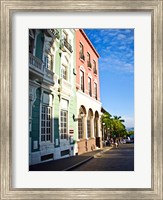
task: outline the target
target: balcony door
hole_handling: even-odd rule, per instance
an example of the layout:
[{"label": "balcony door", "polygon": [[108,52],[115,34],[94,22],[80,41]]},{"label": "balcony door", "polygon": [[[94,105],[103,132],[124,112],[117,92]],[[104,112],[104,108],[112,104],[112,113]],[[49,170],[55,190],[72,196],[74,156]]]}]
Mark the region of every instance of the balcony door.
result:
[{"label": "balcony door", "polygon": [[66,144],[67,145],[69,144],[69,140],[68,129],[68,101],[66,99],[62,99],[61,102],[60,117],[60,140],[61,146]]}]

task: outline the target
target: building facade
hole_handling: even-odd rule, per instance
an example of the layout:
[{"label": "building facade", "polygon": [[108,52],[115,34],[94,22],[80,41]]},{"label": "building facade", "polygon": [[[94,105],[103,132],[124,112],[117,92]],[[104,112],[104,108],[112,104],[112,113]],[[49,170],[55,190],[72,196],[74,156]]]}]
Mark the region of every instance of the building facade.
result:
[{"label": "building facade", "polygon": [[73,155],[76,153],[75,138],[77,134],[77,125],[73,122],[73,117],[76,113],[76,87],[75,89],[76,76],[74,67],[75,65],[75,53],[74,49],[75,45],[75,31],[72,29],[34,29],[29,31],[29,163],[30,165],[54,159],[58,159]]},{"label": "building facade", "polygon": [[82,29],[30,29],[29,32],[29,164],[31,165],[51,160],[59,159],[75,155],[81,154],[85,152],[94,150],[97,148],[101,148],[101,129],[100,122],[101,110],[100,93],[99,80],[98,61],[99,55]]},{"label": "building facade", "polygon": [[101,128],[100,121],[101,109],[100,94],[99,79],[98,60],[99,56],[97,52],[88,38],[82,29],[78,29],[76,32],[76,74],[77,72],[76,81],[76,86],[77,92],[76,90],[77,100],[77,113],[78,133],[77,138],[78,150],[78,154],[82,154],[82,153],[96,149],[101,147]]}]

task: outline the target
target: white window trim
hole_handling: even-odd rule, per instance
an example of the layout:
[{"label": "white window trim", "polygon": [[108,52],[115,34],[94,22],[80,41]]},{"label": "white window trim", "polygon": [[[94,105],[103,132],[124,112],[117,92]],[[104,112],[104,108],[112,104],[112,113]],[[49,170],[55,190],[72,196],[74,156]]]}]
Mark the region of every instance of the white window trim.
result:
[{"label": "white window trim", "polygon": [[[86,88],[85,87],[85,72],[82,70],[80,70],[80,89],[82,92],[85,92]],[[84,77],[83,75],[84,79],[84,84],[83,88],[84,86],[84,91],[81,89],[81,72],[83,72]]]},{"label": "white window trim", "polygon": [[[64,143],[69,144],[69,99],[65,98],[61,98],[59,106],[59,145],[61,148],[62,144],[66,144]],[[61,103],[62,99],[66,100],[68,104],[67,113],[68,111],[67,118],[68,118],[67,125],[67,132],[68,138],[66,139],[61,139],[61,131],[60,133],[61,128],[60,123],[61,125],[61,110],[65,110],[66,109],[62,108]]]},{"label": "white window trim", "polygon": [[[42,104],[42,107],[45,106],[46,108],[50,108],[51,112],[51,120],[50,118],[51,124],[51,133],[49,134],[50,136],[50,140],[44,140],[46,141],[42,140],[44,141],[41,140],[41,143],[46,143],[44,144],[51,143],[52,143],[52,138],[53,140],[52,135],[53,134],[52,127],[52,107],[46,104]],[[41,109],[41,116],[42,114],[42,108]],[[41,118],[41,123],[42,121],[42,116]],[[47,121],[46,119],[45,123],[45,125]],[[47,136],[47,133],[44,135]],[[42,130],[42,126],[41,124],[41,128]],[[42,134],[41,132],[41,136],[42,138]],[[47,113],[46,112],[46,114],[47,114]],[[41,139],[41,138],[40,137],[40,139]]]},{"label": "white window trim", "polygon": [[46,90],[42,89],[41,92],[41,96],[40,100],[41,98],[40,105],[40,116],[39,120],[40,118],[39,123],[40,127],[39,136],[39,142],[40,146],[51,144],[54,144],[54,119],[53,121],[54,117],[54,110],[53,112],[54,108],[53,110],[54,97],[50,92],[49,95],[52,95],[52,104],[48,106],[52,108],[52,113],[51,111],[52,119],[52,123],[51,121],[52,125],[52,130],[51,135],[52,133],[51,138],[52,138],[51,141],[46,141],[48,142],[42,141],[41,140],[41,119],[42,111],[43,99],[43,95],[44,91],[46,93],[48,93]]},{"label": "white window trim", "polygon": [[[62,63],[60,73],[60,77],[67,81],[68,81],[69,78],[68,77],[69,73],[68,75],[68,66],[67,66],[63,64]],[[62,71],[65,67],[66,73],[66,79],[62,77]]]}]

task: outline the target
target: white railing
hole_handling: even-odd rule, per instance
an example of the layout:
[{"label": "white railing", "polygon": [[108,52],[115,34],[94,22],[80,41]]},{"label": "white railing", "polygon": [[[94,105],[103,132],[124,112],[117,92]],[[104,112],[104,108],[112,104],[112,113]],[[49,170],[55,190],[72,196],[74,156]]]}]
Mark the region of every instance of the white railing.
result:
[{"label": "white railing", "polygon": [[43,65],[43,62],[38,58],[34,56],[30,53],[29,54],[29,64],[30,68],[31,68],[42,73],[44,72],[43,67],[44,69]]}]

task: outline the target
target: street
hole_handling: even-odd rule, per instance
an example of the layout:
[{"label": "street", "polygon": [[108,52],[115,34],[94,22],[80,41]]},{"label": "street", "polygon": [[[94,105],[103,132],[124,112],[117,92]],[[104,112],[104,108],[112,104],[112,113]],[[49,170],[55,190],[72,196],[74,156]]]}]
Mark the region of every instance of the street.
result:
[{"label": "street", "polygon": [[114,148],[108,151],[102,153],[97,154],[94,158],[87,162],[71,170],[72,171],[134,171],[134,144],[121,144],[118,148]]}]

